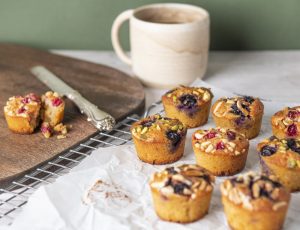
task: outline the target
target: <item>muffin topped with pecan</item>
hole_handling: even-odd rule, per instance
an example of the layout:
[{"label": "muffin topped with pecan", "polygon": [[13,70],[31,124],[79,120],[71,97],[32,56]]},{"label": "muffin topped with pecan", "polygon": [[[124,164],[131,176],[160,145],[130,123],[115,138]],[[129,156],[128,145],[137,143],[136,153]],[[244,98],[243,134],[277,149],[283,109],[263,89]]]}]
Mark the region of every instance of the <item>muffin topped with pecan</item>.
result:
[{"label": "muffin topped with pecan", "polygon": [[292,191],[299,191],[300,189],[300,140],[296,139],[279,139],[273,136],[267,139],[266,139],[259,143],[257,149],[259,153],[260,159],[261,164],[263,172],[269,175],[276,175],[279,181],[288,188]]},{"label": "muffin topped with pecan", "polygon": [[214,121],[216,124],[216,126],[227,128],[231,128],[236,130],[241,133],[245,134],[246,137],[250,139],[256,137],[259,133],[260,130],[264,107],[261,101],[257,98],[252,97],[248,96],[242,96],[244,97],[221,98],[216,101],[212,107],[212,113]]},{"label": "muffin topped with pecan", "polygon": [[150,116],[140,120],[134,123],[131,128],[131,131],[138,156],[142,161],[153,164],[164,164],[173,162],[177,160],[182,157],[184,149],[186,133],[187,131],[184,125],[178,120],[169,118],[156,114],[157,115]]},{"label": "muffin topped with pecan", "polygon": [[[234,229],[281,229],[283,224],[288,207],[290,198],[290,194],[288,190],[279,183],[274,177],[251,172],[241,175],[224,181],[221,185],[222,201],[229,225]],[[255,219],[255,225],[253,223]]]},{"label": "muffin topped with pecan", "polygon": [[223,128],[212,128],[208,130],[198,130],[193,134],[192,139],[193,148],[196,156],[197,164],[209,170],[212,174],[221,176],[224,175],[232,175],[237,173],[241,171],[245,166],[246,161],[249,147],[249,142],[243,134],[238,133],[234,130]]},{"label": "muffin topped with pecan", "polygon": [[155,173],[150,180],[150,186],[154,203],[155,209],[159,217],[165,220],[179,222],[192,222],[204,216],[208,211],[213,187],[214,177],[211,175],[204,169],[196,165],[185,165],[187,164],[176,167],[170,167],[160,172]]},{"label": "muffin topped with pecan", "polygon": [[28,134],[33,133],[34,129],[38,126],[41,103],[40,97],[39,97],[33,93],[31,93],[25,96],[14,96],[9,98],[4,108],[4,112],[7,123],[10,130],[17,133],[24,134]]},{"label": "muffin topped with pecan", "polygon": [[274,135],[279,138],[300,138],[300,106],[299,106],[291,108],[287,107],[282,110],[277,112],[272,116],[271,120],[273,135]]},{"label": "muffin topped with pecan", "polygon": [[210,89],[202,87],[191,87],[181,86],[168,92],[162,96],[162,102],[167,116],[173,118],[179,119],[183,124],[190,128],[196,127],[205,124],[207,121],[211,104],[211,102],[213,95],[210,90]]}]

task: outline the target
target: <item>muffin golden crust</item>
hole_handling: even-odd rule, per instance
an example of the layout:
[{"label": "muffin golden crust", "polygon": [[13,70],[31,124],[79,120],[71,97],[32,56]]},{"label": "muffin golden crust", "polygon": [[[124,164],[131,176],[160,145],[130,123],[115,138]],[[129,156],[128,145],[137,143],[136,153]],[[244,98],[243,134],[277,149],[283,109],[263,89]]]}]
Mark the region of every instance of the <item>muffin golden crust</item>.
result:
[{"label": "muffin golden crust", "polygon": [[261,101],[257,98],[252,97],[248,96],[243,97],[221,98],[216,101],[212,107],[212,113],[215,124],[220,127],[234,129],[239,132],[245,135],[249,139],[256,137],[259,133],[261,126],[262,119],[264,107]]},{"label": "muffin golden crust", "polygon": [[207,123],[209,112],[211,106],[211,102],[213,95],[210,89],[202,87],[191,87],[181,86],[168,92],[162,96],[162,101],[167,117],[175,118],[181,121],[186,127],[191,128],[197,127],[206,123]]},{"label": "muffin golden crust", "polygon": [[195,221],[201,218],[208,213],[213,188],[214,176],[210,175],[207,171],[199,166],[190,164],[190,165],[185,164],[177,167],[170,167],[160,172],[155,173],[150,180],[150,186],[155,209],[156,213],[161,219],[169,221],[185,223]]},{"label": "muffin golden crust", "polygon": [[212,128],[208,130],[198,130],[193,134],[192,139],[192,144],[193,148],[196,158],[197,164],[211,172],[214,175],[220,176],[229,175],[233,175],[239,172],[244,169],[247,158],[249,146],[249,142],[243,134],[239,134],[234,130],[222,128]]},{"label": "muffin golden crust", "polygon": [[24,134],[29,134],[33,133],[38,124],[41,105],[41,100],[36,94],[31,93],[25,96],[14,96],[9,98],[4,108],[4,112],[7,123],[10,130],[17,133]]},{"label": "muffin golden crust", "polygon": [[258,144],[257,149],[259,153],[261,166],[263,172],[269,175],[275,175],[281,183],[293,192],[300,190],[300,140],[296,139],[279,139],[273,136]]},{"label": "muffin golden crust", "polygon": [[150,116],[139,121],[134,123],[131,128],[131,132],[138,156],[142,161],[152,164],[165,164],[174,162],[178,160],[182,157],[184,150],[186,134],[187,131],[184,125],[178,120],[169,118],[156,114],[157,115]]},{"label": "muffin golden crust", "polygon": [[48,122],[52,128],[53,127],[62,122],[64,115],[65,103],[58,93],[50,91],[49,91],[42,95],[42,110],[41,117],[44,122]]},{"label": "muffin golden crust", "polygon": [[277,112],[272,116],[271,121],[272,128],[273,134],[274,135],[279,138],[295,138],[299,139],[300,137],[300,106],[299,106],[291,108],[287,107],[282,110]]},{"label": "muffin golden crust", "polygon": [[265,175],[249,172],[249,173],[232,178],[224,181],[221,185],[222,200],[226,217],[231,228],[237,230],[268,230],[281,229],[283,225],[290,200],[290,192],[271,176],[269,177]]}]

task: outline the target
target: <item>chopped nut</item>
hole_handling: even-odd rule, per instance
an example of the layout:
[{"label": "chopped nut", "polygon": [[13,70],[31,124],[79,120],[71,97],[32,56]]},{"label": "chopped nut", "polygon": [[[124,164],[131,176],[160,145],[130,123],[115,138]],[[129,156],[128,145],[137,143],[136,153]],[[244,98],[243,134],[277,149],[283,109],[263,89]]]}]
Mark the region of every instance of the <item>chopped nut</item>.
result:
[{"label": "chopped nut", "polygon": [[64,135],[59,135],[58,134],[57,139],[63,139],[67,137]]},{"label": "chopped nut", "polygon": [[205,91],[204,95],[203,93],[203,100],[205,101],[209,101],[210,99],[210,93],[208,91]]},{"label": "chopped nut", "polygon": [[280,201],[282,202],[278,202],[273,205],[272,209],[275,211],[279,210],[280,208],[285,206],[288,204],[284,201]]},{"label": "chopped nut", "polygon": [[195,133],[195,135],[194,135],[197,140],[198,138],[198,140],[202,138],[203,136],[203,135],[199,133]]},{"label": "chopped nut", "polygon": [[199,143],[195,143],[195,147],[198,148],[200,148],[200,144]]},{"label": "chopped nut", "polygon": [[148,127],[144,127],[141,132],[141,134],[145,134],[148,130]]},{"label": "chopped nut", "polygon": [[207,153],[211,152],[214,148],[215,147],[211,144],[206,148],[205,152]]},{"label": "chopped nut", "polygon": [[288,168],[294,168],[298,165],[297,164],[296,160],[292,159],[293,158],[288,158],[287,165]]}]

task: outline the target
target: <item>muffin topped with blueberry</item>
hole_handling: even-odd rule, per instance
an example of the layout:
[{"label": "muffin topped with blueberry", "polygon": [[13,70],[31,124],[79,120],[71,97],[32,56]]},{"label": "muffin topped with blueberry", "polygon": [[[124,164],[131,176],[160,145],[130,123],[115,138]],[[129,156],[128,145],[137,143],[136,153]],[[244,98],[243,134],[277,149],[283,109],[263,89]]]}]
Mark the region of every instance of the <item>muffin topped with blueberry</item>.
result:
[{"label": "muffin topped with blueberry", "polygon": [[257,148],[260,158],[262,169],[263,172],[269,175],[275,175],[281,183],[292,191],[300,191],[300,139],[279,139],[273,136],[258,144]]},{"label": "muffin topped with blueberry", "polygon": [[216,126],[234,129],[239,132],[245,135],[249,139],[256,137],[259,133],[261,126],[262,119],[264,108],[263,103],[257,98],[252,97],[248,96],[242,96],[244,97],[221,98],[216,101],[212,107],[212,113],[214,121],[216,124]]},{"label": "muffin topped with blueberry", "polygon": [[290,199],[290,192],[276,180],[274,176],[269,176],[252,172],[248,172],[248,173],[226,180],[221,184],[222,202],[224,206],[224,210],[229,224],[232,229],[242,230],[246,229],[253,230],[261,229],[268,230],[281,229],[283,225],[287,211]]},{"label": "muffin topped with blueberry", "polygon": [[16,133],[25,134],[32,134],[39,123],[39,118],[41,103],[40,97],[33,93],[29,94],[24,96],[14,96],[9,98],[4,108],[4,112],[7,123],[10,130]]},{"label": "muffin topped with blueberry", "polygon": [[156,213],[161,219],[169,221],[185,223],[195,221],[207,214],[209,207],[215,178],[207,171],[199,166],[191,164],[186,164],[176,167],[170,167],[160,172],[155,173],[150,180],[150,186],[155,209]]},{"label": "muffin topped with blueberry", "polygon": [[212,99],[213,95],[210,89],[202,87],[191,87],[181,86],[168,92],[162,96],[162,102],[167,116],[173,118],[180,120],[183,124],[189,128],[199,127],[197,126],[203,125],[207,122]]},{"label": "muffin topped with blueberry", "polygon": [[142,161],[153,164],[165,164],[174,162],[181,158],[183,154],[184,150],[186,134],[187,131],[184,125],[178,120],[169,118],[156,114],[157,115],[150,116],[140,120],[134,123],[131,128],[131,132],[138,156]]},{"label": "muffin topped with blueberry", "polygon": [[272,116],[271,121],[272,128],[273,134],[274,135],[279,138],[300,138],[300,106],[299,106],[291,108],[287,107],[282,110],[277,112]]},{"label": "muffin topped with blueberry", "polygon": [[238,133],[234,130],[222,128],[212,128],[208,130],[198,130],[193,134],[192,138],[192,142],[193,148],[196,158],[197,164],[211,172],[214,175],[220,176],[229,175],[233,175],[239,172],[244,169],[247,158],[248,151],[249,147],[249,142],[243,134]]}]

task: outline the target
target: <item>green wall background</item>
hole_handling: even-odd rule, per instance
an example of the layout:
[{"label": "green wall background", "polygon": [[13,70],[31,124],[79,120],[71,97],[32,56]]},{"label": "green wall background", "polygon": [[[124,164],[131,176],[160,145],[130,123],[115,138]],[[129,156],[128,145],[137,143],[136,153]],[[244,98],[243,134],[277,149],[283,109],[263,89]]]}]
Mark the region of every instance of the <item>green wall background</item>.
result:
[{"label": "green wall background", "polygon": [[[300,49],[300,0],[184,0],[178,1],[174,0],[170,1],[136,0],[0,0],[0,42],[12,42],[29,45],[41,48],[54,49],[83,49],[108,50],[112,49],[110,38],[110,31],[113,20],[119,13],[128,8],[134,8],[141,5],[159,2],[176,2],[189,3],[201,6],[208,10],[211,16],[211,48],[215,50],[241,50],[248,49],[252,50],[271,49]],[[128,48],[128,40],[126,26],[122,31],[122,38],[124,43]]]}]

